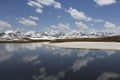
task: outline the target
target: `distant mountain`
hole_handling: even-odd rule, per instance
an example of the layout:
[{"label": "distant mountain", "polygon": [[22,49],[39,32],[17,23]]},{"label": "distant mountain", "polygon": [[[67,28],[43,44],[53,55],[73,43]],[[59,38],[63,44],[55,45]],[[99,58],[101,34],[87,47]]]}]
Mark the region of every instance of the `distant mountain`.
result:
[{"label": "distant mountain", "polygon": [[17,31],[13,31],[9,30],[5,32],[0,32],[0,40],[14,40],[29,39],[35,39],[33,40],[37,39],[37,40],[41,39],[39,40],[44,39],[52,40],[55,39],[69,39],[73,38],[71,39],[76,38],[99,38],[112,36],[116,36],[116,34],[108,32],[93,32],[87,33],[76,31],[67,32],[63,32],[53,31],[54,30],[44,32],[40,31],[42,32],[31,31],[24,33],[21,32],[16,30]]},{"label": "distant mountain", "polygon": [[0,37],[4,35],[6,34],[4,32],[0,32]]},{"label": "distant mountain", "polygon": [[11,30],[4,32],[3,32],[1,37],[0,35],[0,39],[10,40],[15,39],[20,39],[22,37],[22,33],[19,31],[9,31]]}]

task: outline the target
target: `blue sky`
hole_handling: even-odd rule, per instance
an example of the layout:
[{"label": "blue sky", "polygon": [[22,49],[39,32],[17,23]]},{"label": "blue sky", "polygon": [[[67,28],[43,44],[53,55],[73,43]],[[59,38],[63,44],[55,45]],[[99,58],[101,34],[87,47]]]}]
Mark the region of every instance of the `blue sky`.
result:
[{"label": "blue sky", "polygon": [[120,18],[119,13],[120,15],[120,4],[119,0],[1,0],[0,3],[0,29],[1,31],[8,30],[15,30],[15,29],[23,31],[37,31],[53,29],[56,30],[72,30],[91,31],[110,31],[119,32],[120,28],[120,21],[119,23]]}]

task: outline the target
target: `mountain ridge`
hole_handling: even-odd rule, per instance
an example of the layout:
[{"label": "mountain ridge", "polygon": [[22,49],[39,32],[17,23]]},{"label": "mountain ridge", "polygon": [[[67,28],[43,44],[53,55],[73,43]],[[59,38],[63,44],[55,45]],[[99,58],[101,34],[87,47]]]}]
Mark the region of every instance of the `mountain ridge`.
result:
[{"label": "mountain ridge", "polygon": [[29,42],[27,41],[31,42],[36,41],[36,42],[43,41],[57,41],[55,42],[60,41],[62,42],[67,41],[103,41],[101,40],[106,41],[110,41],[108,40],[112,41],[116,41],[119,42],[119,39],[116,38],[120,38],[119,36],[120,36],[120,35],[117,35],[115,33],[107,32],[93,32],[87,33],[87,32],[85,33],[77,31],[75,32],[76,31],[70,32],[63,32],[45,31],[47,32],[43,31],[45,32],[41,31],[39,32],[33,31],[29,31],[25,33],[18,31],[9,31],[11,30],[4,32],[0,32],[0,42],[6,42],[4,41],[9,42],[14,42],[12,41],[16,42],[14,41],[18,42],[22,41],[23,42]]}]

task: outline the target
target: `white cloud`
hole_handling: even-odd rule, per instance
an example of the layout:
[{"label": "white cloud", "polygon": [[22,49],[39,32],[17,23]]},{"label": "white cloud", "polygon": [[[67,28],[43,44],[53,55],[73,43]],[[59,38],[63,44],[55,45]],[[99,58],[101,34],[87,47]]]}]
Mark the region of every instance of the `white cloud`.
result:
[{"label": "white cloud", "polygon": [[0,21],[0,29],[8,28],[12,27],[11,24],[8,23],[8,22],[1,20]]},{"label": "white cloud", "polygon": [[116,25],[110,22],[105,21],[107,22],[104,23],[104,27],[107,28],[116,28]]},{"label": "white cloud", "polygon": [[74,9],[71,7],[70,6],[69,10],[65,10],[72,16],[73,19],[78,20],[90,21],[97,22],[104,22],[104,20],[100,19],[97,18],[97,19],[92,18],[88,16],[83,12],[81,11],[76,10],[78,9]]},{"label": "white cloud", "polygon": [[120,35],[120,27],[115,27],[117,28],[107,28],[100,30],[103,32],[107,32],[114,33],[116,35]]},{"label": "white cloud", "polygon": [[54,8],[60,9],[61,8],[61,4],[60,3],[55,1],[56,0],[38,0],[38,3],[42,4],[40,5],[50,6],[54,6]]},{"label": "white cloud", "polygon": [[36,13],[42,13],[43,12],[42,9],[37,8],[36,11]]},{"label": "white cloud", "polygon": [[75,19],[80,20],[82,20],[89,21],[87,20],[91,21],[93,19],[85,15],[85,13],[72,8],[71,6],[68,11],[67,9],[68,14],[69,12],[71,16]]},{"label": "white cloud", "polygon": [[52,6],[56,9],[61,9],[62,8],[60,3],[54,0],[39,0],[33,1],[35,0],[29,0],[27,4],[32,7],[35,7],[36,9],[37,14],[38,13],[42,13],[42,8],[43,10],[44,6]]},{"label": "white cloud", "polygon": [[29,19],[35,20],[39,20],[39,17],[33,16],[29,16]]},{"label": "white cloud", "polygon": [[98,5],[102,6],[105,5],[109,5],[113,4],[117,2],[116,0],[94,0],[94,2]]},{"label": "white cloud", "polygon": [[88,29],[89,27],[85,24],[81,22],[75,22],[75,25],[81,29]]},{"label": "white cloud", "polygon": [[70,30],[69,24],[68,23],[66,24],[59,23],[58,25],[52,25],[51,28],[53,30],[63,31],[67,31]]},{"label": "white cloud", "polygon": [[21,18],[18,22],[26,26],[37,26],[37,23],[33,20],[28,19],[24,18]]},{"label": "white cloud", "polygon": [[105,72],[99,76],[97,80],[109,80],[112,79],[110,80],[116,79],[120,77],[120,74],[111,72]]},{"label": "white cloud", "polygon": [[29,0],[28,4],[27,2],[28,5],[33,7],[34,5],[34,7],[43,8],[43,7],[40,3],[30,0]]},{"label": "white cloud", "polygon": [[61,9],[61,4],[57,2],[54,2],[54,7],[57,9]]}]

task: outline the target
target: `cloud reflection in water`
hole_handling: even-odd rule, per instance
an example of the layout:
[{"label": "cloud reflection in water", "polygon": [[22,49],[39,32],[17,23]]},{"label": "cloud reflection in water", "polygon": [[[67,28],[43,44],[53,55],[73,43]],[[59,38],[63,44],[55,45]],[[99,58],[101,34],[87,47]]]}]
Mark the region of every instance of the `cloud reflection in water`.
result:
[{"label": "cloud reflection in water", "polygon": [[[67,49],[51,47],[42,46],[41,43],[28,43],[24,44],[5,44],[1,46],[0,50],[4,49],[4,51],[1,51],[0,56],[0,63],[7,61],[11,61],[12,58],[17,58],[17,61],[13,60],[12,61],[13,61],[19,64],[20,61],[22,65],[28,65],[30,64],[30,67],[37,67],[38,70],[37,70],[36,74],[32,75],[32,79],[35,80],[57,80],[61,79],[62,80],[62,78],[66,77],[66,73],[68,73],[70,71],[76,73],[76,71],[79,71],[85,67],[87,68],[89,64],[97,60],[101,60],[113,55],[114,54],[116,54],[116,51],[106,51],[100,50],[102,51],[92,50],[85,50],[71,49]],[[111,71],[112,72],[106,72],[100,75],[97,80],[108,80],[110,78],[116,79],[114,78],[119,78],[120,75]],[[54,68],[52,68],[56,66],[58,67]],[[52,70],[55,72],[50,72]],[[27,64],[28,62],[29,64]],[[5,52],[7,53],[4,53]],[[51,65],[52,64],[54,65]]]}]

